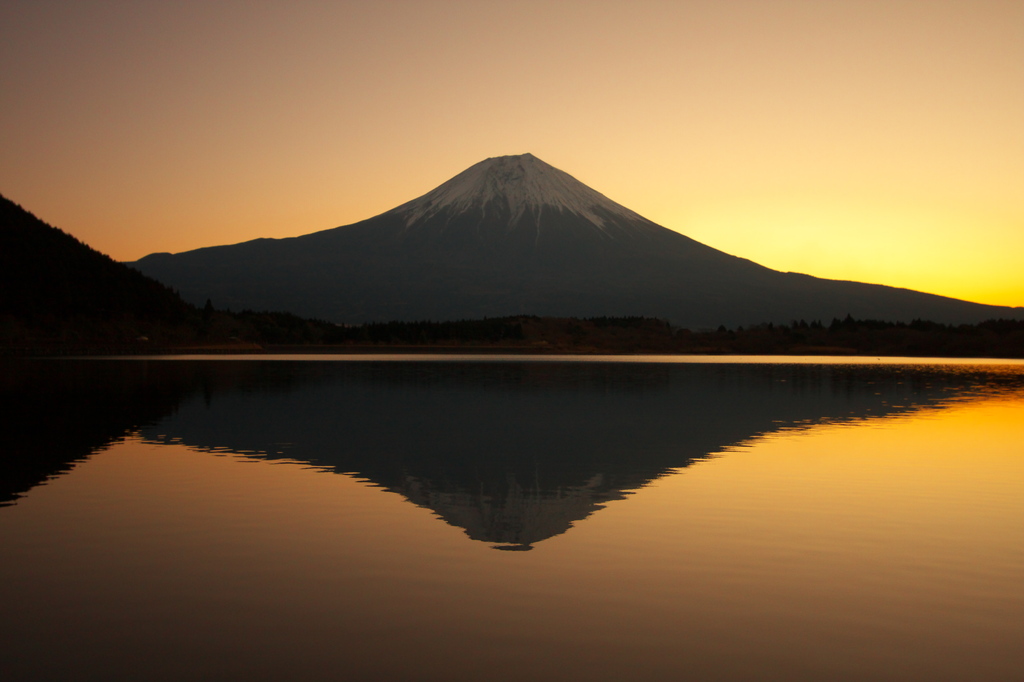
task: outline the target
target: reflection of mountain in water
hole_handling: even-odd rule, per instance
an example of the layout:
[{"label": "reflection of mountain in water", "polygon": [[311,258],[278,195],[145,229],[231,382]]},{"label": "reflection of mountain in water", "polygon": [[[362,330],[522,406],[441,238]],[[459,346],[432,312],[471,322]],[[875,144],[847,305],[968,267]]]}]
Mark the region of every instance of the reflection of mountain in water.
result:
[{"label": "reflection of mountain in water", "polygon": [[[429,508],[474,539],[494,543],[504,549],[528,549],[534,543],[563,532],[611,500],[619,499],[664,473],[761,434],[798,425],[900,414],[976,392],[994,379],[987,373],[887,366],[705,365],[510,362],[506,363],[177,361],[48,361],[25,366],[2,385],[7,397],[26,396],[6,431],[15,456],[6,458],[0,501],[11,498],[138,427],[151,442],[179,442],[200,449],[235,452],[254,457],[303,461],[331,471],[353,474]],[[1005,385],[1019,392],[1024,380],[1019,373],[1001,377]]]},{"label": "reflection of mountain in water", "polygon": [[[253,368],[223,363],[215,370],[200,363],[172,363],[141,360],[121,361],[102,359],[80,361],[60,359],[9,359],[0,359],[0,401],[5,407],[0,412],[0,434],[4,435],[0,453],[0,506],[8,505],[32,488],[71,469],[74,464],[118,441],[144,425],[153,423],[173,412],[188,395],[207,395],[248,385]],[[279,387],[287,386],[287,378],[274,382]]]},{"label": "reflection of mountain in water", "polygon": [[[850,366],[491,363],[412,363],[278,365],[275,377],[264,367],[253,366],[263,377],[247,390],[234,390],[187,401],[176,414],[143,432],[148,439],[210,449],[224,449],[260,457],[296,459],[335,471],[354,474],[431,509],[474,539],[519,549],[563,532],[610,500],[619,499],[657,477],[757,435],[796,425],[897,414],[939,403],[967,389],[972,380],[962,375],[887,367]],[[302,376],[305,383],[291,391],[279,383]]]},{"label": "reflection of mountain in water", "polygon": [[154,380],[145,363],[78,362],[58,360],[36,361],[7,360],[0,364],[0,400],[6,406],[0,413],[0,428],[4,438],[0,458],[0,506],[10,504],[28,490],[71,468],[74,463],[109,445],[143,424],[159,419],[174,409],[182,396],[181,390],[172,390],[172,382]]}]

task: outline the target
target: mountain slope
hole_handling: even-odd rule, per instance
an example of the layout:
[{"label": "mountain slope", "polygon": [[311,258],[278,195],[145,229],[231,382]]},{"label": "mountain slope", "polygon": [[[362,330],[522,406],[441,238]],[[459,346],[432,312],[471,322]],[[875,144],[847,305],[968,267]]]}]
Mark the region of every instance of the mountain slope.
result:
[{"label": "mountain slope", "polygon": [[697,327],[852,316],[860,318],[903,319],[925,318],[943,322],[974,322],[993,317],[1023,316],[1023,310],[986,306],[891,287],[827,280],[775,271],[714,249],[651,222],[529,154],[485,159],[419,198],[359,223],[289,239],[264,239],[176,254],[151,254],[132,265],[179,290],[185,298],[199,304],[210,298],[220,307],[288,310],[298,314],[349,323],[388,320],[477,318],[521,314],[561,316],[641,315],[667,318],[678,324]]},{"label": "mountain slope", "polygon": [[42,221],[10,200],[0,197],[0,342],[80,341],[133,339],[140,334],[151,333],[154,329],[183,323],[191,307],[166,286],[92,249],[68,234]]}]

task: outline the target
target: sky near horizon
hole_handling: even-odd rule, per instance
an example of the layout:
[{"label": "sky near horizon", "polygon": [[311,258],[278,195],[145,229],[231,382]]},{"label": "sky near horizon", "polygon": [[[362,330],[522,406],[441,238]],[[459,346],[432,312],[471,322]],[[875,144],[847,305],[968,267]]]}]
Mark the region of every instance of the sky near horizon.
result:
[{"label": "sky near horizon", "polygon": [[529,152],[655,222],[720,250],[781,270],[904,287],[991,304],[1024,306],[1024,9],[1024,0],[569,0],[553,1],[381,0],[361,2],[3,0],[0,14],[0,193],[119,261],[263,237],[295,236],[357,222],[418,197],[485,157]]}]

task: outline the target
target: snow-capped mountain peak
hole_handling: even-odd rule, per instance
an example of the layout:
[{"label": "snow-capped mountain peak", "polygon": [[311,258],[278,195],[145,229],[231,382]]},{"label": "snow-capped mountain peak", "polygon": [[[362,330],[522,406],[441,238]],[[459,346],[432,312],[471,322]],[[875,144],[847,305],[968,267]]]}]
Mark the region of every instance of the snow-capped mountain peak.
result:
[{"label": "snow-capped mountain peak", "polygon": [[647,221],[636,213],[613,201],[567,174],[530,154],[524,154],[489,158],[476,164],[424,195],[391,211],[402,214],[407,226],[445,211],[459,213],[473,209],[484,209],[493,202],[506,202],[511,222],[515,222],[528,212],[539,214],[541,208],[553,209],[582,216],[599,228],[603,227],[607,218],[613,216],[630,221]]}]

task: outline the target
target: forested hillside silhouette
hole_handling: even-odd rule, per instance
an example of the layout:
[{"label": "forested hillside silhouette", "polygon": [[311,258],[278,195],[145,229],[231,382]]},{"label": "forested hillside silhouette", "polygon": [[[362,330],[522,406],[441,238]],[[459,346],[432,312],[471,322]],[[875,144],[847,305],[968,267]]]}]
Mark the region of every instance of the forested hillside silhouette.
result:
[{"label": "forested hillside silhouette", "polygon": [[62,230],[47,223],[0,194],[0,351],[8,353],[41,354],[150,352],[174,349],[237,350],[254,349],[258,343],[286,343],[305,344],[319,342],[333,325],[303,319],[287,313],[236,313],[215,309],[210,301],[202,310],[185,301],[173,289],[92,248]]},{"label": "forested hillside silhouette", "polygon": [[142,336],[179,340],[188,336],[190,319],[197,311],[169,288],[95,250],[63,231],[46,223],[11,200],[0,196],[0,340],[6,343],[40,344],[98,342],[122,342]]}]

